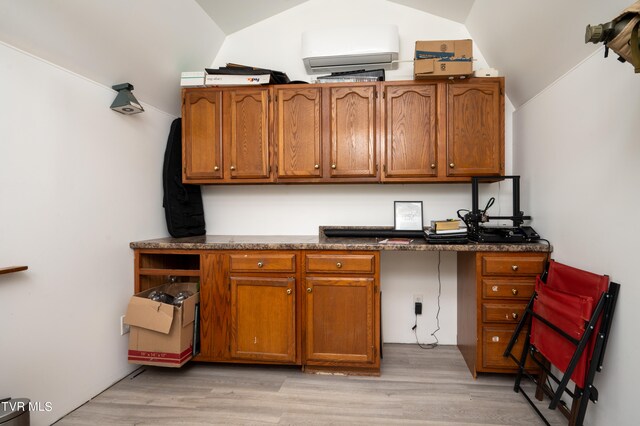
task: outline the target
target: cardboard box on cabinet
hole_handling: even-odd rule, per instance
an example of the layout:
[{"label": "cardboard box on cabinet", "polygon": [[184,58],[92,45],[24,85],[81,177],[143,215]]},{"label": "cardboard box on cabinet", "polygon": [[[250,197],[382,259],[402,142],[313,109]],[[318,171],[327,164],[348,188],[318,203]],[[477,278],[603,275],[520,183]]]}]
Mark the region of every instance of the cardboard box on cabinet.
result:
[{"label": "cardboard box on cabinet", "polygon": [[416,41],[414,65],[414,79],[436,78],[447,77],[466,77],[473,73],[472,39],[465,40],[448,40]]},{"label": "cardboard box on cabinet", "polygon": [[[180,367],[193,357],[194,329],[196,318],[196,305],[199,300],[198,283],[173,283],[159,286],[139,293],[131,297],[124,322],[130,325],[130,330],[128,356],[129,363],[138,364],[171,367]],[[147,297],[153,290],[164,292],[174,296],[183,291],[188,291],[194,294],[185,300],[180,307],[148,299]]]}]

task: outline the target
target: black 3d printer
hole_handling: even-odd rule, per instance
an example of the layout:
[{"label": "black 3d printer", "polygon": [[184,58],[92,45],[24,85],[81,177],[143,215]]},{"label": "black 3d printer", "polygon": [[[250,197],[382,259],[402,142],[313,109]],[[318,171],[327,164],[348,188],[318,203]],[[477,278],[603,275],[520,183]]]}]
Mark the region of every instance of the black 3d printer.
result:
[{"label": "black 3d printer", "polygon": [[[524,212],[520,210],[520,176],[487,176],[485,177],[472,177],[472,210],[463,216],[459,213],[463,210],[458,210],[458,215],[467,226],[469,240],[484,243],[518,243],[531,242],[540,239],[540,236],[534,231],[532,227],[523,225],[525,220],[531,220],[530,216],[524,215]],[[493,182],[505,180],[505,179],[512,180],[512,197],[513,207],[512,216],[491,216],[487,215],[487,211],[495,203],[495,198],[491,197],[483,210],[479,209],[479,182]],[[484,224],[490,220],[512,220],[513,226],[488,226]]]}]

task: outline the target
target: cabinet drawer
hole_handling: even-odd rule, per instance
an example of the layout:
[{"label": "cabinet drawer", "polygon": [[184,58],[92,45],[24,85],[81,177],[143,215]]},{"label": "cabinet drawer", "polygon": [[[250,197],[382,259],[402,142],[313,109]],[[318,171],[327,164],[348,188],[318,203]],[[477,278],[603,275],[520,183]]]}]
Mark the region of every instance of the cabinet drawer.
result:
[{"label": "cabinet drawer", "polygon": [[[503,353],[510,340],[516,326],[490,326],[482,328],[482,366],[486,368],[505,368],[514,369],[517,367],[515,362],[509,357],[503,357]],[[520,336],[512,350],[512,354],[518,358],[522,352],[523,346],[527,331],[526,329],[521,332]]]},{"label": "cabinet drawer", "polygon": [[543,270],[546,257],[543,253],[539,255],[521,256],[511,256],[507,255],[501,256],[483,256],[482,261],[482,271],[483,275],[535,275],[540,274]]},{"label": "cabinet drawer", "polygon": [[494,299],[496,298],[505,299],[529,300],[533,293],[535,286],[535,280],[532,278],[482,278],[483,299]]},{"label": "cabinet drawer", "polygon": [[482,303],[482,318],[483,322],[489,322],[512,323],[517,324],[522,316],[526,306],[524,303],[514,304]]},{"label": "cabinet drawer", "polygon": [[375,270],[375,256],[372,254],[350,255],[344,254],[310,254],[306,255],[305,268],[306,272],[339,273],[367,273],[372,274]]},{"label": "cabinet drawer", "polygon": [[230,272],[295,272],[295,261],[296,255],[293,253],[256,253],[244,254],[230,254]]}]

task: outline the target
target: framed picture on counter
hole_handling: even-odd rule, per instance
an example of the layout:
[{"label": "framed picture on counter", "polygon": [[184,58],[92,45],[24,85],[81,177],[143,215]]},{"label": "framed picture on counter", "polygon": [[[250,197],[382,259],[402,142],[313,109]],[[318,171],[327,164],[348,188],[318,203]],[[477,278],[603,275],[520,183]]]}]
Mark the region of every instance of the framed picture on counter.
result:
[{"label": "framed picture on counter", "polygon": [[423,205],[422,201],[394,201],[394,230],[423,230]]}]

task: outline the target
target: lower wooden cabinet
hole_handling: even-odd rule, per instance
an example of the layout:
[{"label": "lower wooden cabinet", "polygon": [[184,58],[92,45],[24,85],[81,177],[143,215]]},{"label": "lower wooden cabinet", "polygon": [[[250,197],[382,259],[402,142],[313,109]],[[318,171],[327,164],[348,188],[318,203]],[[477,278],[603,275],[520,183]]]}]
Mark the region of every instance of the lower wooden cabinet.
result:
[{"label": "lower wooden cabinet", "polygon": [[375,328],[374,277],[307,277],[306,282],[306,358],[307,364],[346,363],[373,363],[376,359]]},{"label": "lower wooden cabinet", "polygon": [[[516,371],[516,365],[512,359],[503,357],[503,353],[522,315],[529,299],[533,293],[536,275],[542,273],[547,257],[546,253],[519,253],[458,252],[458,346],[474,378],[479,373],[511,373]],[[518,341],[512,351],[513,355],[520,355],[524,341]]]},{"label": "lower wooden cabinet", "polygon": [[223,250],[184,251],[176,250],[136,250],[136,293],[171,280],[200,282],[200,353],[194,360],[209,362],[286,364],[302,365],[307,372],[317,370],[360,374],[379,374],[380,362],[379,252],[348,252],[329,251]]},{"label": "lower wooden cabinet", "polygon": [[230,280],[231,294],[231,325],[230,329],[231,339],[231,357],[235,359],[286,362],[295,363],[296,356],[295,278],[247,277],[239,277],[231,276]]},{"label": "lower wooden cabinet", "polygon": [[324,251],[322,252],[307,252],[304,256],[304,336],[304,364],[306,370],[334,370],[364,374],[379,374],[380,362],[380,303],[379,280],[379,252],[352,252]]}]

